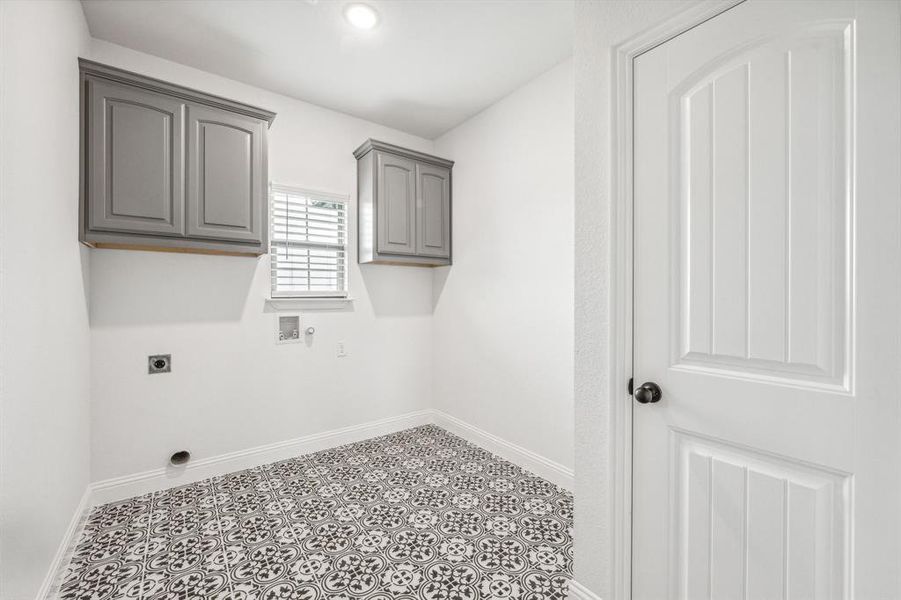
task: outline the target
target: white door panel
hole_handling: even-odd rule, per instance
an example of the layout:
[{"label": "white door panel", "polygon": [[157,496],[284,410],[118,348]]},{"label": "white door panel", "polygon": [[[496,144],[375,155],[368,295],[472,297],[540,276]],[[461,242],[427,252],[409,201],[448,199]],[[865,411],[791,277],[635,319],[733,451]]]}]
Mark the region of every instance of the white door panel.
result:
[{"label": "white door panel", "polygon": [[898,1],[776,2],[749,0],[636,58],[634,74],[634,375],[636,383],[656,381],[664,392],[660,403],[635,406],[633,424],[633,596],[638,599],[901,598],[901,444],[901,404],[899,400],[901,275],[901,126],[901,12]]}]

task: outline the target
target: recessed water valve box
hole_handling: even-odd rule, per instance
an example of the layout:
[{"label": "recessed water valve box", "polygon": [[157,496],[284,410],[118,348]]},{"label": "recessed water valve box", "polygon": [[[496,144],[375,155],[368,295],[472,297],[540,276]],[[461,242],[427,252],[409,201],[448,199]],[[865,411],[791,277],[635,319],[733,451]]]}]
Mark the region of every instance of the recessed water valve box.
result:
[{"label": "recessed water valve box", "polygon": [[277,321],[277,343],[299,342],[301,339],[301,321],[299,315],[279,315]]}]

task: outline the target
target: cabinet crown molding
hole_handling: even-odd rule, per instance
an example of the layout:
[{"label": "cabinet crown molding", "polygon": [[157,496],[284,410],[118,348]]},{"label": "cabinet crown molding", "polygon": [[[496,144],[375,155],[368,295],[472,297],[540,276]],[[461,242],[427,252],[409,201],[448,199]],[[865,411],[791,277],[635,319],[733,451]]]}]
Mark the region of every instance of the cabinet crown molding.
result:
[{"label": "cabinet crown molding", "polygon": [[373,150],[378,150],[388,152],[395,155],[404,157],[416,161],[435,165],[446,168],[453,168],[454,161],[381,141],[369,138],[354,151],[354,157],[358,160]]},{"label": "cabinet crown molding", "polygon": [[251,105],[157,79],[83,58],[78,58],[81,75],[122,83],[171,96],[263,120],[271,126],[276,116],[275,112]]}]

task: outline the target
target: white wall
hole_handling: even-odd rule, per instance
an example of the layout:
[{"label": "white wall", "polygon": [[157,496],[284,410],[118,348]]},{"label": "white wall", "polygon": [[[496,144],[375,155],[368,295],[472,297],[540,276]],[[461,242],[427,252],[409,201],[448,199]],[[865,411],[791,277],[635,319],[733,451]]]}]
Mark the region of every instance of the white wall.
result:
[{"label": "white wall", "polygon": [[[92,366],[92,476],[95,481],[162,467],[174,449],[189,448],[198,459],[427,408],[430,394],[431,273],[429,269],[356,265],[356,247],[351,245],[350,295],[356,299],[351,312],[311,313],[304,316],[304,325],[317,328],[311,344],[274,344],[274,316],[263,308],[269,289],[269,258],[257,259],[111,250],[92,250],[91,292]],[[270,178],[274,182],[351,195],[352,199],[350,231],[355,232],[356,164],[351,152],[369,136],[431,153],[432,142],[95,39],[90,54],[95,60],[263,107],[278,113],[270,132]],[[173,353],[172,374],[147,376],[147,354]],[[344,341],[349,357],[336,358],[337,341]]]},{"label": "white wall", "polygon": [[613,550],[615,524],[613,520],[613,467],[610,402],[621,392],[610,389],[610,367],[615,349],[611,344],[609,303],[612,223],[611,218],[611,128],[612,50],[618,44],[696,2],[692,0],[595,0],[576,2],[574,59],[575,73],[575,421],[575,580],[602,598],[614,598],[615,565]]},{"label": "white wall", "polygon": [[[2,500],[1,597],[33,597],[87,483],[164,466],[171,451],[185,447],[201,458],[421,409],[432,405],[560,463],[572,466],[573,64],[566,62],[439,139],[436,143],[104,42],[89,39],[79,4],[67,2],[0,2],[2,37],[0,229],[0,367]],[[436,270],[351,264],[350,291],[356,301],[348,311],[306,313],[303,322],[318,329],[311,344],[274,344],[274,315],[264,308],[269,286],[267,259],[85,249],[77,244],[78,113],[76,60],[78,55],[268,108],[278,113],[270,138],[270,178],[276,182],[347,194],[355,201],[355,162],[350,152],[368,136],[455,158],[455,266]],[[173,353],[173,374],[147,376],[147,354]],[[337,359],[334,346],[344,341],[350,356]]]},{"label": "white wall", "polygon": [[78,81],[77,56],[87,44],[87,28],[78,2],[4,2],[0,2],[0,205],[0,485],[0,598],[12,600],[35,598],[89,480],[89,334],[85,281],[88,269],[88,252],[77,243],[78,172]]},{"label": "white wall", "polygon": [[573,64],[569,59],[435,141],[437,154],[456,160],[453,176],[453,266],[436,270],[434,285],[435,307],[433,329],[433,395],[436,408],[570,468],[573,464]]}]

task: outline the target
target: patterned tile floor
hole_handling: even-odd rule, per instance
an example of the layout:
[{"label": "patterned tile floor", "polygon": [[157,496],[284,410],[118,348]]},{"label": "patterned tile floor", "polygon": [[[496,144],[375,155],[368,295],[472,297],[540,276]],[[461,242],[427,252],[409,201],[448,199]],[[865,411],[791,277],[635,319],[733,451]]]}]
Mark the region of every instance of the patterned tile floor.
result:
[{"label": "patterned tile floor", "polygon": [[184,600],[396,600],[564,600],[572,570],[572,497],[569,492],[435,426],[429,425],[95,508],[89,516],[59,591],[63,600],[116,600],[132,598]]}]

